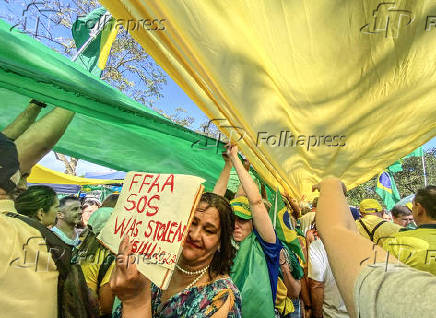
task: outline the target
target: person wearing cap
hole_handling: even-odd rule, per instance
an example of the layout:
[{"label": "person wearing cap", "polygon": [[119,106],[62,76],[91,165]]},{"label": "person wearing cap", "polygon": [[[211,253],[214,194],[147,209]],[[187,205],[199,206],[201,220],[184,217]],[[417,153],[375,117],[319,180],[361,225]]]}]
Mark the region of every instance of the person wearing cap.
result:
[{"label": "person wearing cap", "polygon": [[[282,244],[278,239],[258,188],[238,156],[238,148],[233,145],[227,145],[227,151],[224,157],[225,165],[213,192],[221,195],[225,194],[232,164],[238,175],[242,188],[237,192],[236,197],[230,202],[236,218],[233,236],[234,243],[238,250],[230,275],[235,284],[241,292],[242,298],[242,317],[274,317],[274,303],[276,298],[279,269],[279,261]],[[269,284],[269,288],[265,288],[265,284]]]},{"label": "person wearing cap", "polygon": [[377,200],[373,199],[365,199],[360,202],[359,207],[361,218],[355,221],[360,234],[364,237],[370,240],[379,246],[383,246],[383,241],[387,238],[398,232],[401,228],[399,225],[383,220],[383,209]]},{"label": "person wearing cap", "polygon": [[36,313],[40,317],[57,318],[57,295],[58,273],[57,268],[38,229],[29,225],[17,218],[6,216],[6,213],[17,213],[12,198],[17,192],[20,178],[18,152],[15,144],[0,132],[0,238],[2,245],[0,252],[0,305],[2,317],[18,317],[26,318],[35,317]]},{"label": "person wearing cap", "polygon": [[82,206],[82,220],[85,226],[87,226],[89,218],[90,218],[92,214],[100,208],[102,204],[101,203],[98,199],[91,197],[87,198],[85,198],[85,200]]},{"label": "person wearing cap", "polygon": [[436,275],[436,186],[431,186],[418,190],[416,195],[412,203],[412,215],[418,226],[418,229],[405,231],[394,234],[392,238],[388,238],[383,244],[383,248],[388,251],[403,263],[420,270]]}]

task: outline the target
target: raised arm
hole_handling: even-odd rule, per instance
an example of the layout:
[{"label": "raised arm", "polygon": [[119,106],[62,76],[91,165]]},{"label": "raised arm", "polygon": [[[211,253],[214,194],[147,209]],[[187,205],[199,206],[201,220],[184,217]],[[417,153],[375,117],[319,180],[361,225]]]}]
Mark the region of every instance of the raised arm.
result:
[{"label": "raised arm", "polygon": [[[351,214],[343,192],[342,185],[339,179],[331,177],[324,180],[319,184],[314,186],[313,190],[320,190],[320,196],[318,202],[316,217],[317,228],[325,246],[330,264],[335,277],[341,278],[336,281],[349,313],[351,317],[356,317],[356,312],[353,298],[354,292],[354,286],[362,267],[377,262],[385,262],[387,256],[385,251],[368,240],[359,235],[354,221]],[[395,258],[390,258],[388,262],[396,262]]]},{"label": "raised arm", "polygon": [[213,193],[223,196],[225,195],[227,188],[231,170],[232,166],[232,163],[230,159],[227,155],[227,154],[223,153],[222,156],[225,162],[225,164],[216,184],[213,190]]},{"label": "raised arm", "polygon": [[15,140],[27,130],[32,123],[34,123],[42,108],[43,107],[39,105],[44,105],[44,104],[31,100],[28,105],[26,109],[18,115],[16,119],[5,128],[2,133],[10,139]]},{"label": "raised arm", "polygon": [[[246,196],[246,194],[243,188],[242,183],[240,183],[238,187],[238,189],[235,195],[235,197],[242,196]],[[249,161],[245,159],[243,162],[243,165],[245,169],[249,172],[250,168],[250,163]]]},{"label": "raised arm", "polygon": [[265,242],[272,243],[276,243],[277,238],[271,221],[260,194],[257,186],[246,169],[244,167],[241,161],[238,157],[238,150],[237,146],[229,146],[227,149],[227,153],[230,158],[237,173],[242,186],[250,204],[253,218],[253,226]]},{"label": "raised arm", "polygon": [[279,265],[283,275],[283,282],[287,288],[288,292],[287,291],[287,296],[293,299],[298,299],[300,294],[301,288],[301,286],[300,281],[295,279],[292,275],[291,270],[291,266],[288,261],[287,257],[285,255],[285,251],[283,248],[280,253]]},{"label": "raised arm", "polygon": [[63,135],[67,127],[73,118],[75,113],[69,111],[61,108],[56,108],[39,120],[31,125],[15,142],[17,147],[20,165],[20,170],[24,173],[29,172],[32,167],[49,152]]}]

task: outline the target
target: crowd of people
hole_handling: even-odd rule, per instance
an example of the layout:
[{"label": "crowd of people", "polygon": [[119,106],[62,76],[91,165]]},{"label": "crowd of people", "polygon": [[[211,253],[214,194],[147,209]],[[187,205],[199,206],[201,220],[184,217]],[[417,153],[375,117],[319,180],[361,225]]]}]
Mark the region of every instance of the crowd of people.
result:
[{"label": "crowd of people", "polygon": [[[3,244],[0,254],[0,308],[4,317],[287,317],[295,318],[324,317],[433,317],[436,298],[436,186],[428,186],[417,191],[411,204],[396,206],[388,213],[374,198],[363,199],[357,208],[347,204],[347,188],[336,177],[328,177],[312,187],[317,196],[310,204],[298,202],[284,193],[283,198],[288,210],[289,223],[298,244],[280,241],[270,216],[275,206],[268,200],[264,186],[260,189],[249,174],[250,164],[238,158],[238,146],[229,144],[223,154],[224,166],[213,190],[203,194],[197,207],[168,289],[161,290],[140,273],[130,259],[132,241],[125,235],[115,256],[96,238],[109,218],[118,199],[118,195],[111,195],[102,202],[92,198],[82,200],[73,195],[59,199],[55,191],[47,186],[27,186],[26,177],[32,168],[59,140],[75,114],[57,107],[36,122],[43,103],[32,100],[25,111],[0,134],[0,234]],[[241,183],[235,194],[227,188],[232,167],[236,172]]]}]

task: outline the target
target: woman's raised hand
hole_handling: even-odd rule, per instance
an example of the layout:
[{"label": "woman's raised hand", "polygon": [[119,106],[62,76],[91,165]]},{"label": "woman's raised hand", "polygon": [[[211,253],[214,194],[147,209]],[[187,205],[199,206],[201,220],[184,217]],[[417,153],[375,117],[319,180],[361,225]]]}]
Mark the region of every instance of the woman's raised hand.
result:
[{"label": "woman's raised hand", "polygon": [[129,241],[129,236],[125,235],[120,244],[116,260],[116,265],[111,277],[110,285],[113,292],[124,304],[127,303],[136,302],[143,303],[145,299],[151,298],[150,286],[151,282],[136,269],[136,259],[135,255],[131,253],[132,249],[132,242]]},{"label": "woman's raised hand", "polygon": [[238,149],[237,145],[236,145],[229,143],[225,146],[227,150],[226,153],[226,155],[231,159],[236,157],[237,158],[238,153]]}]

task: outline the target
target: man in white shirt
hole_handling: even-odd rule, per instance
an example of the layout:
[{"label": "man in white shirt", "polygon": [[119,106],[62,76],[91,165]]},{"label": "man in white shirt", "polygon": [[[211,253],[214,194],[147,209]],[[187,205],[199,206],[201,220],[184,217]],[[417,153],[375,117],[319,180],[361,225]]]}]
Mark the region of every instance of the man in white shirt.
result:
[{"label": "man in white shirt", "polygon": [[344,302],[336,285],[336,282],[329,264],[326,251],[325,251],[323,243],[318,236],[309,246],[308,255],[309,260],[308,271],[308,276],[311,280],[312,304],[312,317],[337,318],[342,318],[349,317]]}]

